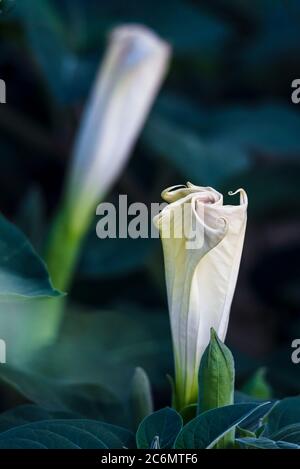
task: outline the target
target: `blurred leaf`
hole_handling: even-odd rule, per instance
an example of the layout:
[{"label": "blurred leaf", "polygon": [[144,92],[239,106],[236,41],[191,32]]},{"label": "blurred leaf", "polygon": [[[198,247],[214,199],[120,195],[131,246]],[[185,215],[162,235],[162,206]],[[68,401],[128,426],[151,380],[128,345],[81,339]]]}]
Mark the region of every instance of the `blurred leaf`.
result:
[{"label": "blurred leaf", "polygon": [[[299,53],[299,26],[300,10],[298,0],[291,0],[285,1],[279,0],[273,1],[269,3],[273,6],[265,10],[266,13],[259,24],[259,30],[251,39],[243,50],[243,54],[244,72],[252,82],[254,81],[261,87],[274,87],[277,83],[282,84],[286,83],[285,79],[292,73],[298,76],[294,67],[298,67],[296,58]],[[269,78],[276,75],[277,79],[273,82]],[[281,78],[280,73],[284,67],[285,72]]]},{"label": "blurred leaf", "polygon": [[[249,163],[247,155],[241,149],[236,146],[234,141],[226,145],[222,142],[220,143],[204,139],[199,135],[161,118],[155,118],[153,117],[147,125],[143,135],[143,141],[147,146],[156,156],[164,158],[171,166],[176,168],[181,173],[185,179],[194,181],[198,184],[211,185],[219,184],[225,179],[234,174],[239,173],[249,168]],[[197,181],[195,181],[195,175],[197,175]]]},{"label": "blurred leaf", "polygon": [[235,391],[234,396],[234,402],[235,404],[244,403],[257,403],[261,402],[261,400],[248,395],[240,391]]},{"label": "blurred leaf", "polygon": [[0,215],[0,297],[2,301],[16,299],[36,298],[47,297],[56,297],[62,294],[53,288],[45,265],[33,249],[23,234],[13,225]]},{"label": "blurred leaf", "polygon": [[[230,39],[231,33],[229,25],[223,22],[215,16],[211,15],[191,4],[180,0],[167,0],[158,4],[154,12],[151,2],[143,3],[142,9],[145,20],[151,22],[154,28],[170,41],[178,53],[188,53],[209,54],[219,53],[220,49],[226,40]],[[179,23],[182,28],[177,28]]]},{"label": "blurred leaf", "polygon": [[272,390],[265,377],[266,373],[266,368],[259,368],[255,373],[243,386],[242,391],[248,395],[258,399],[270,400],[272,396]]},{"label": "blurred leaf", "polygon": [[[95,18],[99,18],[102,28],[107,30],[117,23],[140,23],[150,27],[170,42],[178,54],[188,54],[198,53],[196,56],[198,60],[203,60],[216,54],[219,55],[220,51],[226,40],[229,40],[232,34],[232,27],[221,19],[205,10],[187,1],[179,0],[166,0],[157,4],[153,10],[153,3],[149,0],[145,0],[142,2],[131,2],[123,3],[117,0],[112,0],[102,3],[99,7],[99,2],[90,0],[87,2],[81,2],[81,10],[82,16],[87,16],[90,20],[92,28],[96,28],[95,22]],[[75,1],[72,0],[72,7]]]},{"label": "blurred leaf", "polygon": [[[7,366],[1,368],[3,378],[9,381],[24,395],[31,400],[51,410],[59,408],[65,410],[79,413],[88,417],[98,415],[100,419],[124,424],[123,402],[128,405],[131,380],[136,366],[142,366],[148,373],[154,390],[162,395],[168,391],[168,384],[165,376],[172,368],[172,360],[169,327],[167,314],[162,315],[156,312],[134,311],[124,313],[101,311],[97,313],[72,311],[67,314],[59,339],[53,346],[43,349],[39,349],[35,356],[34,362],[29,362],[19,370],[13,370]],[[9,365],[17,363],[20,367],[20,357],[16,360],[12,360],[11,356],[15,351],[16,339],[24,341],[19,346],[23,351],[27,344],[30,331],[24,334],[24,327],[16,333],[18,315],[14,316],[9,315],[10,323],[14,325],[11,340],[7,340],[8,360]],[[24,312],[17,309],[16,313]],[[42,331],[38,326],[37,332]]]},{"label": "blurred leaf", "polygon": [[258,164],[249,171],[234,177],[227,181],[225,189],[232,187],[244,187],[251,202],[249,205],[249,215],[260,220],[275,220],[279,218],[284,219],[295,216],[300,207],[299,197],[297,197],[300,168],[298,164],[279,163],[274,165]]},{"label": "blurred leaf", "polygon": [[45,233],[45,211],[46,211],[42,194],[39,188],[34,186],[29,191],[21,202],[15,219],[17,225],[28,238],[36,250],[40,253]]},{"label": "blurred leaf", "polygon": [[239,425],[250,415],[255,413],[257,420],[265,414],[269,409],[270,405],[266,403],[258,405],[253,403],[251,404],[237,404],[218,408],[210,410],[201,414],[186,425],[179,434],[175,442],[175,449],[212,449],[222,437]]},{"label": "blurred leaf", "polygon": [[153,412],[153,400],[152,395],[151,384],[147,375],[141,367],[137,367],[134,373],[133,378],[131,383],[131,387],[129,399],[130,409],[130,413],[133,424],[135,431],[142,420]]},{"label": "blurred leaf", "polygon": [[220,108],[213,113],[210,124],[213,131],[214,129],[214,137],[225,146],[234,142],[237,146],[248,150],[267,154],[267,156],[285,159],[287,156],[298,161],[300,158],[300,143],[298,137],[300,130],[300,116],[298,112],[287,105],[283,105],[272,103],[267,103],[251,107],[233,106],[225,108]]},{"label": "blurred leaf", "polygon": [[73,382],[89,382],[103,384],[119,396],[128,398],[129,386],[134,370],[138,366],[143,367],[149,376],[152,386],[162,388],[167,386],[166,375],[172,366],[171,348],[168,315],[152,311],[136,310],[132,307],[126,314],[122,311],[101,311],[95,312],[72,310],[67,313],[61,334],[56,344],[40,352],[32,366],[44,373],[49,374],[57,379],[67,379]]},{"label": "blurred leaf", "polygon": [[35,373],[30,371],[22,371],[6,366],[1,369],[0,378],[15,388],[19,393],[32,402],[37,404],[46,410],[51,411],[57,411],[76,414],[82,417],[108,421],[114,423],[127,423],[125,415],[124,405],[112,392],[99,384],[90,384],[82,382],[74,382],[62,380],[56,380],[48,378],[42,374]]},{"label": "blurred leaf", "polygon": [[[143,136],[143,141],[149,150],[159,157],[164,159],[180,172],[185,178],[195,180],[195,174],[197,174],[199,184],[208,185],[219,185],[232,180],[240,187],[242,181],[246,189],[249,184],[249,171],[250,173],[250,184],[258,186],[254,192],[254,202],[251,206],[252,210],[257,209],[256,198],[261,195],[260,181],[268,185],[268,189],[264,186],[263,191],[267,198],[263,202],[261,212],[270,206],[278,211],[278,201],[281,213],[283,204],[294,189],[293,178],[299,178],[300,168],[299,164],[300,146],[298,137],[300,130],[300,117],[297,112],[284,105],[268,104],[252,107],[233,106],[225,108],[205,109],[198,109],[187,101],[175,99],[169,96],[161,100],[156,111],[152,116],[146,126]],[[266,165],[258,173],[257,168],[258,158],[263,158],[278,165],[273,168]],[[288,172],[284,172],[278,163],[286,165]],[[287,159],[294,164],[292,168],[285,163]],[[278,184],[279,173],[282,175],[282,182]],[[278,199],[283,194],[283,200]],[[287,185],[291,180],[292,186]],[[269,173],[268,179],[265,173]],[[260,207],[262,201],[260,196]]]},{"label": "blurred leaf", "polygon": [[153,252],[153,250],[157,245],[153,239],[146,239],[140,238],[136,239],[128,238],[115,238],[98,239],[94,231],[88,238],[82,251],[82,256],[79,267],[79,275],[89,278],[108,277],[128,273],[143,267]]},{"label": "blurred leaf", "polygon": [[141,423],[137,431],[136,437],[137,443],[137,447],[141,449],[146,448],[144,449],[150,448],[153,440],[158,437],[159,441],[159,448],[171,448],[178,434],[182,427],[182,418],[174,409],[168,408],[164,408],[152,414],[144,419]]},{"label": "blurred leaf", "polygon": [[33,0],[24,0],[16,3],[15,13],[24,27],[27,38],[34,57],[40,66],[45,80],[55,98],[64,104],[71,102],[86,95],[96,71],[97,63],[87,57],[81,57],[73,50],[68,42],[68,38],[66,34],[70,25],[64,24],[60,15],[59,9],[56,9],[53,1],[43,0],[37,2]]},{"label": "blurred leaf", "polygon": [[210,128],[210,123],[208,119],[208,113],[206,109],[192,100],[178,94],[172,93],[168,90],[166,90],[159,95],[157,100],[154,104],[152,115],[155,119],[154,120],[161,118],[164,122],[167,121],[172,123],[179,127],[183,127],[187,131],[199,132],[205,134]]}]

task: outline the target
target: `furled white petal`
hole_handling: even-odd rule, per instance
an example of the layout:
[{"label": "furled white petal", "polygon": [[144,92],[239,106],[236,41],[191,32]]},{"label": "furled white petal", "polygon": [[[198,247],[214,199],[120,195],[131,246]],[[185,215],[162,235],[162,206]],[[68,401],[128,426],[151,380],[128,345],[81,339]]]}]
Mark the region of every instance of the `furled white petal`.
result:
[{"label": "furled white petal", "polygon": [[75,152],[69,175],[67,198],[68,204],[77,205],[73,222],[82,224],[82,219],[89,211],[91,206],[96,206],[100,197],[104,195],[118,176],[125,164],[132,148],[136,140],[165,74],[170,53],[170,47],[150,30],[144,27],[136,25],[127,25],[115,29],[111,35],[108,49],[87,105],[83,120],[75,147]]},{"label": "furled white petal", "polygon": [[[170,204],[153,220],[160,231],[163,245],[168,299],[175,360],[176,386],[176,394],[183,406],[197,399],[197,378],[200,359],[209,341],[211,326],[215,329],[221,339],[225,339],[228,324],[230,308],[236,284],[243,244],[246,225],[247,199],[246,193],[240,188],[240,205],[223,205],[223,196],[211,187],[198,187],[188,183],[187,186],[175,186],[162,192],[162,197]],[[199,242],[195,245],[191,244],[189,236],[191,232],[198,235]],[[184,219],[184,230],[181,237],[177,237],[182,223]],[[184,209],[185,216],[181,216]]]}]

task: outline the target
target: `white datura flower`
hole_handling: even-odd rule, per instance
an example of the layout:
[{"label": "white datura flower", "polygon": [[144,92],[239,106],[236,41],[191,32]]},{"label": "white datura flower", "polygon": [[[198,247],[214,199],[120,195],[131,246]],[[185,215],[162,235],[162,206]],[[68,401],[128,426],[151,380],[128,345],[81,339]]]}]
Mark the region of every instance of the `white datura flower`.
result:
[{"label": "white datura flower", "polygon": [[84,225],[84,219],[88,217],[119,175],[125,164],[147,116],[165,75],[170,55],[170,47],[154,33],[145,27],[137,25],[125,25],[117,28],[112,32],[104,59],[87,105],[74,150],[74,157],[70,168],[67,189],[67,205],[72,206],[70,211],[73,218],[73,225]]},{"label": "white datura flower", "polygon": [[153,220],[159,230],[163,246],[168,299],[175,365],[175,405],[180,408],[197,401],[198,383],[198,371],[202,355],[210,340],[210,328],[214,328],[220,339],[224,341],[228,325],[231,304],[237,280],[245,233],[247,216],[247,195],[242,188],[230,195],[240,194],[240,205],[223,205],[223,195],[210,187],[199,187],[187,182],[187,186],[174,186],[163,191],[162,198],[169,203]]}]

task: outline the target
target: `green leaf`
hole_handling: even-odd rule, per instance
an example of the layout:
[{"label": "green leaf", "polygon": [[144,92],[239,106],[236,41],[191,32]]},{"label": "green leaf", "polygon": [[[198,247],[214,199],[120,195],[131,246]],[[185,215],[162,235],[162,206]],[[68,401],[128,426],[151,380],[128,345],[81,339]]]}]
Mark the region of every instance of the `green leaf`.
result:
[{"label": "green leaf", "polygon": [[23,234],[12,224],[0,215],[0,297],[1,301],[20,299],[28,299],[48,297],[56,297],[62,294],[52,287],[46,267],[44,263],[34,250]]},{"label": "green leaf", "polygon": [[1,433],[15,427],[26,424],[31,422],[47,420],[54,418],[71,418],[75,417],[71,414],[67,414],[63,412],[51,412],[41,407],[35,405],[29,404],[21,405],[0,414],[0,433]]},{"label": "green leaf", "polygon": [[268,426],[267,424],[269,434],[272,434],[289,425],[297,423],[300,423],[300,397],[290,397],[281,400],[274,408],[270,413],[268,420]]},{"label": "green leaf", "polygon": [[88,237],[82,251],[82,255],[79,266],[79,272],[80,276],[90,279],[97,278],[106,278],[118,275],[123,275],[142,268],[149,259],[154,249],[157,245],[153,240],[140,238],[136,239],[126,238],[117,238],[113,239],[109,238],[99,240],[94,231]]},{"label": "green leaf", "polygon": [[236,430],[239,438],[255,438],[256,436],[257,435],[253,432],[247,429],[237,426]]},{"label": "green leaf", "polygon": [[142,420],[147,416],[153,412],[153,401],[152,396],[151,385],[147,374],[141,367],[137,367],[134,373],[131,385],[130,396],[130,404],[131,416],[133,423],[133,427],[136,429]]},{"label": "green leaf", "polygon": [[200,175],[199,183],[214,185],[219,184],[227,178],[246,170],[250,167],[248,156],[243,150],[230,141],[226,145],[200,137],[198,133],[191,131],[160,117],[153,117],[148,123],[143,135],[143,142],[156,157],[163,158],[181,173],[187,180],[194,179],[196,174]]},{"label": "green leaf", "polygon": [[[151,380],[151,384],[160,392],[165,389],[167,393],[168,385],[165,376],[172,366],[170,350],[169,320],[165,313],[136,309],[131,305],[128,309],[123,307],[120,311],[91,311],[87,310],[79,311],[73,306],[65,316],[64,325],[57,343],[39,354],[36,364],[41,374],[48,375],[50,369],[55,378],[72,382],[82,382],[103,384],[123,399],[128,397],[129,385],[137,364],[145,369]],[[116,323],[119,329],[123,334],[116,334]]]},{"label": "green leaf", "polygon": [[[75,43],[78,36],[78,28],[70,22],[65,23],[59,9],[52,1],[44,0],[41,2],[36,2],[32,0],[23,0],[16,3],[15,13],[22,25],[26,36],[29,48],[35,60],[39,65],[44,79],[54,97],[62,104],[68,104],[81,98],[86,96],[90,84],[94,76],[96,69],[96,64],[87,56],[83,56],[77,53]],[[71,45],[67,34],[70,33],[73,40]]]},{"label": "green leaf", "polygon": [[[234,385],[235,375],[234,360],[230,350],[219,339],[212,327],[210,342],[205,351],[200,362],[199,375],[198,410],[198,415],[211,409],[217,408],[233,404],[234,398]],[[225,447],[234,442],[234,432],[228,432],[224,438],[218,442],[218,448]]]},{"label": "green leaf", "polygon": [[0,448],[35,448],[39,445],[48,449],[104,449],[109,448],[113,449],[134,448],[134,435],[126,429],[92,420],[64,419],[54,419],[37,422],[33,422],[10,429],[0,434]]},{"label": "green leaf", "polygon": [[155,438],[159,443],[159,448],[171,448],[176,438],[182,427],[182,418],[176,411],[170,408],[164,408],[152,414],[144,419],[141,423],[137,431],[136,438],[138,448],[145,449],[150,448]]},{"label": "green leaf", "polygon": [[[255,432],[255,435],[258,439],[261,436],[268,436],[266,430],[266,425],[267,427],[266,423],[261,424],[258,428],[257,428]],[[264,418],[266,418],[265,416]]]},{"label": "green leaf", "polygon": [[242,388],[242,391],[248,395],[258,399],[263,399],[267,400],[271,399],[272,395],[272,390],[265,377],[266,373],[266,369],[263,367],[257,370],[254,374],[245,384]]},{"label": "green leaf", "polygon": [[269,436],[274,440],[279,440],[286,441],[292,443],[299,444],[300,446],[300,423],[296,423],[294,424],[288,425],[284,427],[276,432],[274,432]]},{"label": "green leaf", "polygon": [[282,441],[274,441],[270,439],[262,437],[263,438],[239,438],[235,440],[237,444],[240,448],[247,449],[300,449],[300,446]]},{"label": "green leaf", "polygon": [[175,442],[175,449],[210,449],[215,446],[222,437],[239,425],[250,415],[255,413],[257,420],[269,410],[270,404],[266,403],[259,405],[253,403],[251,404],[238,404],[210,410],[201,414],[185,426],[179,434]]},{"label": "green leaf", "polygon": [[197,414],[197,410],[198,406],[197,404],[190,404],[182,409],[180,412],[180,413],[182,417],[184,425],[185,424],[189,422],[191,420],[195,418]]},{"label": "green leaf", "polygon": [[33,247],[39,252],[41,252],[46,228],[46,208],[42,193],[39,187],[34,185],[30,189],[20,203],[15,219],[16,224],[19,228],[27,237],[30,241]]},{"label": "green leaf", "polygon": [[0,369],[0,377],[27,399],[37,404],[45,410],[49,412],[58,411],[66,413],[72,413],[85,418],[95,418],[113,423],[122,424],[127,424],[123,403],[118,399],[114,393],[97,383],[67,382],[47,377],[40,373],[36,373],[29,371],[22,371],[6,366]]},{"label": "green leaf", "polygon": [[[73,412],[86,418],[94,418],[126,427],[130,425],[129,416],[124,414],[124,408],[128,403],[130,385],[136,364],[141,365],[150,377],[152,386],[156,392],[167,393],[169,389],[165,376],[172,365],[170,349],[168,316],[160,311],[152,311],[135,310],[134,306],[118,311],[93,311],[89,310],[79,311],[73,304],[66,314],[60,336],[54,345],[37,352],[34,360],[25,367],[13,368],[10,363],[0,368],[0,376],[11,384],[26,399],[52,411],[58,409],[62,411]],[[122,333],[116,335],[116,323]],[[26,337],[20,332],[20,337],[26,341]],[[12,350],[15,343],[12,336]],[[8,343],[7,350],[11,349]]]},{"label": "green leaf", "polygon": [[267,412],[263,415],[263,418],[257,419],[255,414],[253,414],[248,417],[243,421],[243,425],[242,426],[244,430],[247,430],[253,432],[257,435],[262,433],[263,431],[265,434],[265,423],[261,420],[266,420],[268,416],[274,407],[277,405],[278,401],[263,401],[265,402],[259,401],[261,402],[256,402],[262,404],[267,402],[269,403],[269,407]]},{"label": "green leaf", "polygon": [[271,154],[273,158],[280,158],[285,159],[287,155],[292,159],[299,160],[299,156],[300,144],[297,136],[300,130],[300,118],[297,110],[288,105],[273,104],[272,103],[253,106],[228,106],[223,108],[219,108],[213,115],[211,121],[211,125],[218,141],[223,142],[224,146],[229,142],[234,142],[237,146],[247,149],[248,152],[258,151],[267,154]]},{"label": "green leaf", "polygon": [[[237,184],[242,187],[247,187],[247,193],[251,203],[249,209],[250,216],[262,221],[280,219],[286,219],[292,216],[295,211],[300,209],[300,202],[295,195],[297,194],[299,177],[299,164],[286,161],[279,164],[261,164],[258,172],[255,166],[252,170],[232,178],[226,182],[222,189],[229,187],[233,187]],[[260,192],[265,191],[265,196],[263,200],[259,197]],[[270,363],[267,369],[271,368],[272,363]],[[277,183],[280,179],[280,184]]]}]

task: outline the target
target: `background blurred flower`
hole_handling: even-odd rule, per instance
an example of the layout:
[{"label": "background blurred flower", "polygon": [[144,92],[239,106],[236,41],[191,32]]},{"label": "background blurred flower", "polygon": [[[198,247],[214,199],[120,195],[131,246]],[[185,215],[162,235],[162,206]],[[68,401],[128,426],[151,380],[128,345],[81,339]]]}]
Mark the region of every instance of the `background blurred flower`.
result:
[{"label": "background blurred flower", "polygon": [[150,30],[141,26],[130,25],[119,27],[112,32],[107,52],[87,105],[75,147],[74,157],[70,169],[67,190],[67,202],[70,208],[71,224],[80,230],[85,229],[85,225],[98,202],[108,190],[119,175],[123,168],[142,127],[165,74],[170,52],[169,46]]},{"label": "background blurred flower", "polygon": [[109,46],[88,103],[75,147],[74,154],[70,169],[64,198],[53,227],[47,252],[47,262],[54,284],[63,290],[68,287],[78,254],[82,239],[90,225],[90,221],[97,205],[121,172],[136,140],[165,74],[170,52],[169,46],[148,29],[138,25],[129,25],[116,28],[111,35]]},{"label": "background blurred flower", "polygon": [[[180,409],[197,400],[198,384],[198,370],[201,357],[209,341],[211,326],[215,329],[220,339],[224,341],[227,330],[230,309],[238,274],[246,227],[247,197],[245,192],[241,189],[234,194],[240,192],[240,206],[223,205],[223,196],[211,187],[198,187],[188,183],[187,186],[174,186],[163,191],[162,196],[169,204],[154,220],[161,234],[169,232],[171,236],[162,236],[168,297],[175,363],[175,394],[176,406]],[[193,225],[201,236],[202,242],[195,248],[188,248],[188,234]],[[183,218],[181,214],[183,208],[190,208],[190,217],[184,217],[185,226],[182,237],[176,237],[178,230],[178,223],[182,223]]]}]

